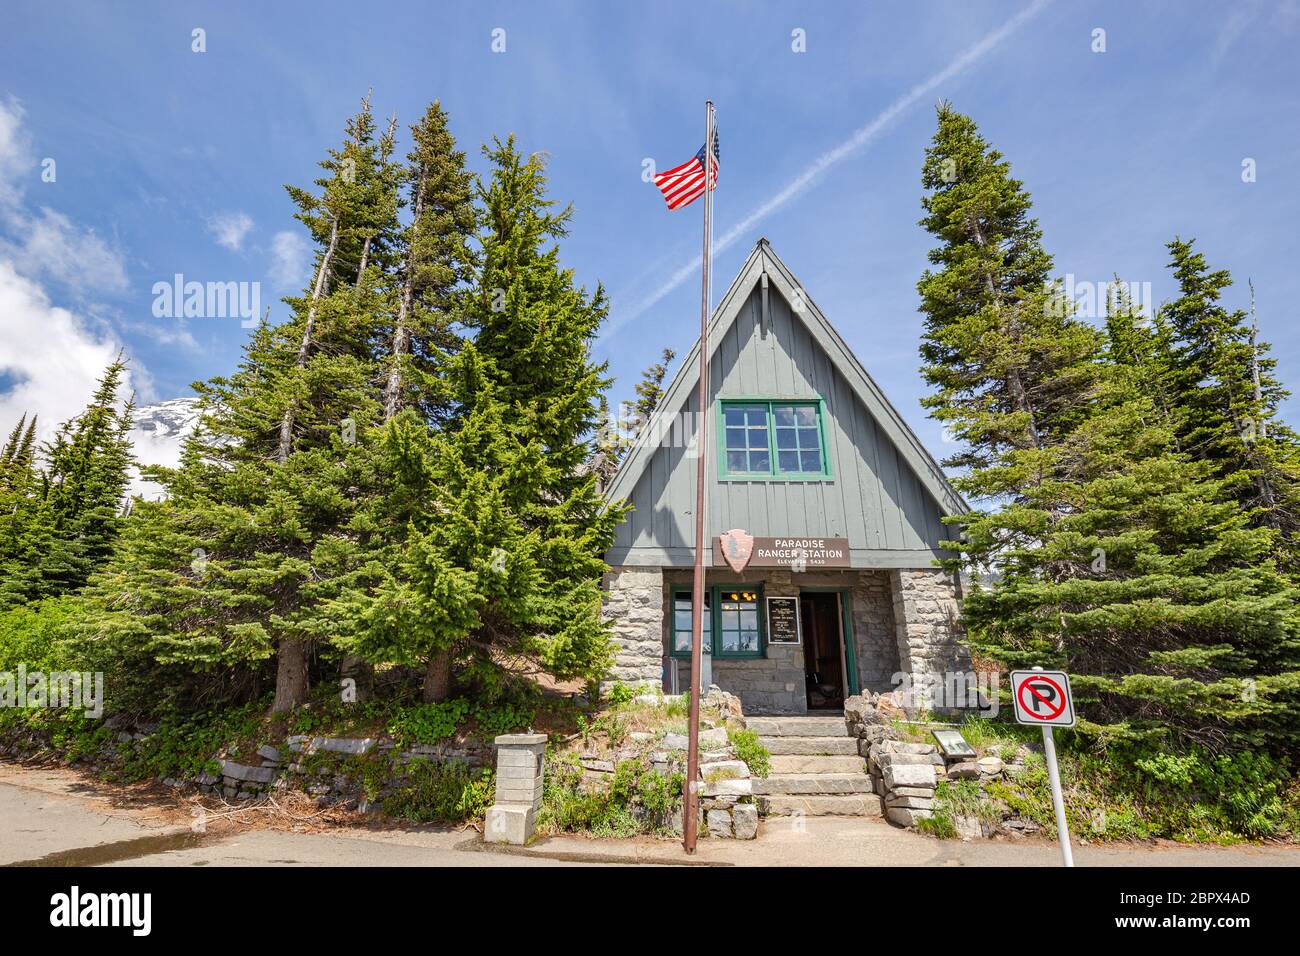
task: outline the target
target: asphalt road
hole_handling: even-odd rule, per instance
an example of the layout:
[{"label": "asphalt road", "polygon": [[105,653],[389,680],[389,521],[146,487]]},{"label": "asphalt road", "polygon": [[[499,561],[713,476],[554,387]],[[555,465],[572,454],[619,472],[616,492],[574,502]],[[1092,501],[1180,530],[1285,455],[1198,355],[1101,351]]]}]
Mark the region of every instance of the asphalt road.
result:
[{"label": "asphalt road", "polygon": [[[527,849],[504,852],[484,849],[474,831],[425,828],[335,828],[319,833],[215,826],[197,834],[187,822],[190,808],[165,795],[105,787],[64,769],[30,769],[0,762],[0,865],[163,866],[437,866],[444,867],[673,864],[762,866],[769,865],[894,866],[1057,866],[1060,860],[1058,846],[1046,841],[939,841],[872,820],[823,818],[803,820],[775,819],[764,822],[758,841],[701,841],[698,853],[688,859],[675,842],[648,840],[593,840],[575,836],[542,840]],[[1300,866],[1300,846],[1116,846],[1075,846],[1078,866]]]}]

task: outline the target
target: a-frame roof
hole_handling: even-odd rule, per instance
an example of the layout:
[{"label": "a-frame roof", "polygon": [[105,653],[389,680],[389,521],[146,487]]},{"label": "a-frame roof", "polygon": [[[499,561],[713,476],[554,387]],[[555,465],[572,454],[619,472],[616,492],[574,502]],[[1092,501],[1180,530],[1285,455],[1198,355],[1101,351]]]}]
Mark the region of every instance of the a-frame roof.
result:
[{"label": "a-frame roof", "polygon": [[[709,323],[710,362],[726,330],[735,322],[750,294],[766,273],[768,283],[790,303],[802,301],[803,309],[792,309],[846,381],[946,516],[969,512],[969,506],[948,482],[943,472],[908,425],[765,238],[760,238],[715,310]],[[641,434],[651,436],[664,434],[662,419],[673,420],[699,385],[699,341],[697,337]],[[635,442],[605,492],[609,501],[629,497],[652,459],[656,446],[654,441]]]}]

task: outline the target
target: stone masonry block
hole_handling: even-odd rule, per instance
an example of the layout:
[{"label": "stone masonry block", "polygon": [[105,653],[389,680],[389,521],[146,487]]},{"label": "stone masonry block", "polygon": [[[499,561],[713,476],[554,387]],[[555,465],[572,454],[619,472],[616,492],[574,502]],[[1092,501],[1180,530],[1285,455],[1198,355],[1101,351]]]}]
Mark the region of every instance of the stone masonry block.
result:
[{"label": "stone masonry block", "polygon": [[927,787],[932,789],[937,786],[937,779],[933,765],[927,763],[923,765],[906,764],[885,766],[882,774],[885,786],[889,790],[899,787]]},{"label": "stone masonry block", "polygon": [[536,811],[533,807],[514,805],[510,806],[496,805],[489,809],[486,816],[484,828],[484,838],[486,842],[525,845],[534,832],[536,821]]}]

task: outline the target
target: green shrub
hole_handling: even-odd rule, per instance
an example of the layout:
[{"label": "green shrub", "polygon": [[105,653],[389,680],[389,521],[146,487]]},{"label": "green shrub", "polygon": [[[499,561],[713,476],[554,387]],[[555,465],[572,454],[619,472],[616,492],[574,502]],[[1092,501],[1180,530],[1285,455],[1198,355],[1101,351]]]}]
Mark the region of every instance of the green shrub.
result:
[{"label": "green shrub", "polygon": [[591,721],[584,715],[577,716],[577,727],[585,745],[588,745],[593,737],[603,734],[611,747],[617,747],[627,735],[627,720],[615,713],[605,713]]},{"label": "green shrub", "polygon": [[951,813],[946,810],[942,810],[936,807],[933,812],[931,817],[918,819],[915,826],[919,832],[926,833],[941,839],[951,839],[957,836],[956,826]]},{"label": "green shrub", "polygon": [[392,817],[427,823],[454,823],[483,819],[494,798],[494,773],[488,769],[473,769],[458,763],[415,760],[408,765],[406,777],[381,803],[382,812]]},{"label": "green shrub", "polygon": [[389,721],[388,732],[404,746],[419,744],[430,745],[435,744],[453,735],[470,710],[470,703],[461,697],[441,702],[416,705],[402,709]]},{"label": "green shrub", "polygon": [[728,727],[727,734],[738,758],[746,763],[754,777],[766,778],[770,772],[770,755],[766,748],[759,742],[756,731]]},{"label": "green shrub", "polygon": [[73,616],[71,608],[72,599],[48,599],[35,604],[16,607],[0,613],[0,671],[14,672],[20,664],[31,670],[51,671],[80,669],[75,662],[69,659],[69,652],[62,642]]},{"label": "green shrub", "polygon": [[622,682],[618,681],[613,684],[609,689],[606,695],[609,704],[617,706],[630,703],[637,694],[637,689]]},{"label": "green shrub", "polygon": [[665,698],[665,712],[666,716],[674,718],[685,718],[689,717],[689,695],[685,694],[681,694]]},{"label": "green shrub", "polygon": [[494,706],[476,706],[473,711],[479,734],[487,739],[503,734],[528,728],[533,724],[536,712],[534,708],[519,704],[506,703]]},{"label": "green shrub", "polygon": [[582,780],[582,769],[575,753],[548,754],[543,789],[543,803],[538,819],[539,828],[557,832],[585,832],[603,836],[627,836],[636,832],[636,823],[629,813],[614,806],[607,791],[584,787]]},{"label": "green shrub", "polygon": [[595,836],[629,836],[639,833],[662,833],[671,827],[674,816],[680,813],[680,802],[684,779],[680,772],[661,776],[643,758],[619,763],[607,789],[584,784],[581,765],[576,753],[548,754],[539,827],[558,832],[585,832]]}]

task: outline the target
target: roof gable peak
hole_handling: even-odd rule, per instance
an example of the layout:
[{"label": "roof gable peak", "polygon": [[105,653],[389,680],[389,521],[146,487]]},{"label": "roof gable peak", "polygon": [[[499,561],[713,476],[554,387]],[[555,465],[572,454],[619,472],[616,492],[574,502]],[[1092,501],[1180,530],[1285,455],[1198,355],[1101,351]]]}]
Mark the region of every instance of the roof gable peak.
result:
[{"label": "roof gable peak", "polygon": [[[714,310],[708,325],[711,364],[724,333],[736,322],[746,301],[756,286],[768,295],[773,288],[787,303],[860,400],[946,515],[963,514],[970,508],[950,484],[941,469],[810,296],[765,237],[760,237]],[[657,446],[653,436],[669,433],[663,424],[679,415],[698,385],[700,340],[698,336],[678,369],[656,409],[624,459],[606,491],[607,498],[614,500],[628,497],[652,459]]]}]

